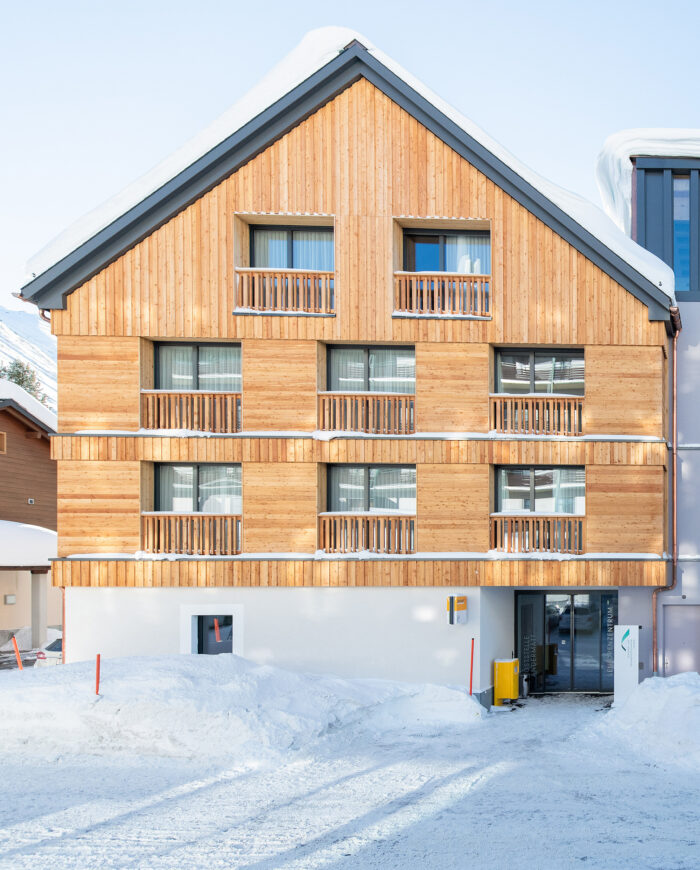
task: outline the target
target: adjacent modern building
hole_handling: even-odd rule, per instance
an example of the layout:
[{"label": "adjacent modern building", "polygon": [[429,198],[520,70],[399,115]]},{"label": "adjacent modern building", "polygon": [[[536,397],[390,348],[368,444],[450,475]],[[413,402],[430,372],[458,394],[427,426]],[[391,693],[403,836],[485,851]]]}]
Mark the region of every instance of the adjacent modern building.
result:
[{"label": "adjacent modern building", "polygon": [[[274,73],[200,138],[36,256],[23,295],[49,312],[58,344],[59,414],[52,450],[58,465],[58,556],[53,583],[65,589],[67,661],[105,655],[234,651],[257,661],[310,671],[467,684],[474,638],[473,686],[483,701],[491,697],[493,659],[517,654],[536,692],[611,690],[613,627],[617,622],[643,625],[641,675],[652,674],[652,590],[669,582],[669,357],[678,322],[672,269],[628,238],[606,216],[539,177],[356,33],[327,28],[310,34]],[[467,623],[447,624],[447,596],[467,596]]]},{"label": "adjacent modern building", "polygon": [[599,185],[609,214],[626,233],[673,268],[677,301],[684,327],[677,346],[677,524],[675,558],[676,569],[671,579],[672,588],[659,594],[657,615],[659,656],[656,666],[659,673],[668,675],[687,670],[700,671],[700,526],[698,522],[697,474],[700,469],[700,355],[698,348],[700,327],[700,130],[645,129],[624,131],[609,137],[599,158],[598,171]]}]

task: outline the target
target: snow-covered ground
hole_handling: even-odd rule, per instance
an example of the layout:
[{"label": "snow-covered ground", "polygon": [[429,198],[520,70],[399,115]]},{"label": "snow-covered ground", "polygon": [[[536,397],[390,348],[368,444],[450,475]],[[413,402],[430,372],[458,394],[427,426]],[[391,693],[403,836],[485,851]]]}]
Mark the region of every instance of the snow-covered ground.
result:
[{"label": "snow-covered ground", "polygon": [[95,698],[93,664],[0,673],[0,709],[4,710],[0,762],[4,799],[0,816],[0,868],[245,868],[251,870],[330,868],[697,868],[700,863],[700,677],[696,674],[646,681],[623,709],[608,710],[605,699],[579,697],[530,699],[519,708],[486,714],[459,689],[294,674],[231,657],[182,657],[103,661],[101,697]]}]

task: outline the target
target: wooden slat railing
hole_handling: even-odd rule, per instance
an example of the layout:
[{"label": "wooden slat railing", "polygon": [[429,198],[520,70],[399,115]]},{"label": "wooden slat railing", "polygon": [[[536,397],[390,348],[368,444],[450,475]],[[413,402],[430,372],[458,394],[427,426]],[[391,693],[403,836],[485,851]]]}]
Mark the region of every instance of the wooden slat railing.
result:
[{"label": "wooden slat railing", "polygon": [[533,515],[491,516],[491,549],[509,553],[557,553],[580,554],[584,552],[585,516],[546,516],[534,514]]},{"label": "wooden slat railing", "polygon": [[363,551],[369,551],[377,553],[415,553],[415,516],[401,515],[349,514],[334,514],[319,515],[319,545],[322,550],[332,553],[347,553]]},{"label": "wooden slat railing", "polygon": [[415,395],[377,394],[352,394],[324,393],[319,395],[318,412],[318,425],[321,430],[334,430],[363,432],[373,434],[413,434],[415,430]]},{"label": "wooden slat railing", "polygon": [[216,556],[221,555],[235,555],[241,553],[241,529],[242,519],[240,515],[206,514],[142,513],[142,548],[145,552],[158,553],[204,555]]},{"label": "wooden slat railing", "polygon": [[394,309],[398,312],[417,315],[443,315],[491,317],[490,285],[491,277],[487,275],[457,275],[450,273],[421,273],[400,271],[394,273],[395,291]]},{"label": "wooden slat railing", "polygon": [[335,272],[287,269],[236,268],[237,293],[236,308],[252,311],[265,311],[318,314],[335,314],[334,285]]},{"label": "wooden slat railing", "polygon": [[583,399],[578,397],[526,396],[491,396],[490,401],[490,413],[491,429],[501,433],[517,434],[555,435],[578,436],[583,435]]},{"label": "wooden slat railing", "polygon": [[141,413],[142,427],[146,429],[185,429],[221,433],[234,433],[241,430],[241,406],[242,398],[241,393],[213,392],[141,391]]}]

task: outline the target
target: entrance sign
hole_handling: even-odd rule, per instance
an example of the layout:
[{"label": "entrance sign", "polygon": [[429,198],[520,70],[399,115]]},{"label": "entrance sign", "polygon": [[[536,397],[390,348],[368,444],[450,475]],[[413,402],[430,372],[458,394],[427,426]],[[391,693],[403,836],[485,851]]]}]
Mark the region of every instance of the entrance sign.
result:
[{"label": "entrance sign", "polygon": [[639,625],[615,625],[614,630],[614,702],[617,707],[623,705],[639,683]]},{"label": "entrance sign", "polygon": [[449,625],[462,625],[467,624],[467,596],[449,596],[447,599],[447,620]]}]

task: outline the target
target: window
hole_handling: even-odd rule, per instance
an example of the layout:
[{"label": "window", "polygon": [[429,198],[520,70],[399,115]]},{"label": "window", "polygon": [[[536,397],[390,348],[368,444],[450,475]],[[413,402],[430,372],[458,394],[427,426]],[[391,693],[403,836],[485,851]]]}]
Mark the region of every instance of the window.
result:
[{"label": "window", "polygon": [[676,291],[690,291],[690,176],[673,175],[673,263]]},{"label": "window", "polygon": [[250,260],[252,268],[291,269],[334,272],[334,238],[333,227],[300,228],[296,227],[265,227],[251,226],[250,241]]},{"label": "window", "polygon": [[332,512],[347,513],[375,513],[382,514],[396,512],[416,514],[416,471],[414,466],[397,466],[385,465],[373,466],[351,465],[331,465],[328,470],[328,510]]},{"label": "window", "polygon": [[537,513],[551,515],[559,514],[578,515],[585,515],[585,469],[581,467],[567,467],[547,468],[510,466],[498,468],[496,478],[496,512],[506,514]]},{"label": "window", "polygon": [[156,350],[156,389],[175,391],[209,391],[242,392],[241,362],[241,345],[217,345],[159,344]]},{"label": "window", "polygon": [[632,238],[667,263],[674,270],[676,291],[680,293],[693,293],[693,299],[700,299],[700,159],[685,157],[636,157],[635,164],[632,210]]},{"label": "window", "polygon": [[348,393],[370,392],[406,394],[415,394],[415,350],[412,348],[343,346],[345,347],[329,347],[328,352],[328,369],[327,390]]},{"label": "window", "polygon": [[490,233],[485,231],[458,232],[454,231],[435,233],[423,231],[404,230],[404,270],[414,272],[444,272],[468,275],[490,275],[491,265]]},{"label": "window", "polygon": [[555,351],[499,350],[496,356],[496,392],[500,394],[518,395],[525,394],[549,394],[579,396],[584,396],[584,356],[582,351]]},{"label": "window", "polygon": [[238,515],[242,514],[242,478],[240,465],[199,464],[161,464],[155,466],[155,502],[157,511],[179,513],[231,514]]}]

